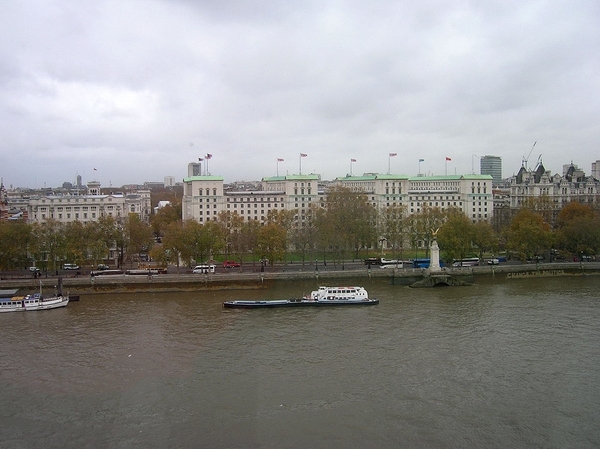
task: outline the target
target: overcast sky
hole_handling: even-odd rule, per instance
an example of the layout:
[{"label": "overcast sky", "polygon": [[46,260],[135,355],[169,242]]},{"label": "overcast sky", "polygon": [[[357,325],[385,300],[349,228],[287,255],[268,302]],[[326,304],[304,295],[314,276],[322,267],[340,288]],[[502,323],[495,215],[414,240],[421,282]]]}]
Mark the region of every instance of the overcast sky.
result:
[{"label": "overcast sky", "polygon": [[210,153],[209,173],[223,176],[227,182],[298,173],[301,165],[302,173],[319,173],[325,179],[370,172],[405,174],[465,174],[479,171],[479,156],[489,154],[503,157],[503,177],[516,173],[525,157],[533,169],[541,155],[544,166],[555,174],[572,161],[589,174],[592,162],[600,159],[600,4],[599,0],[499,1],[329,1],[124,0],[4,0],[0,2],[0,175],[7,187],[56,187],[81,175],[84,183],[95,178],[105,186],[187,177],[187,164]]}]

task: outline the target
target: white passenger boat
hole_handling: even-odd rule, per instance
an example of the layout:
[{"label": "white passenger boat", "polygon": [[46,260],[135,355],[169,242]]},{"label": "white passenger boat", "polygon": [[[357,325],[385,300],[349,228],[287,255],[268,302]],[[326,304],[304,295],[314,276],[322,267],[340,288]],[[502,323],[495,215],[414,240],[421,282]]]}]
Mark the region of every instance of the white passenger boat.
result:
[{"label": "white passenger boat", "polygon": [[284,300],[259,300],[255,301],[247,300],[239,300],[225,301],[222,307],[229,308],[261,308],[284,307],[307,307],[357,305],[374,305],[379,303],[379,299],[369,299],[367,291],[362,287],[318,287],[320,288],[304,298],[296,298]]},{"label": "white passenger boat", "polygon": [[45,297],[39,293],[30,295],[13,297],[9,298],[0,298],[0,312],[29,311],[45,310],[63,307],[67,306],[69,300],[69,296],[61,296]]},{"label": "white passenger boat", "polygon": [[47,297],[43,295],[40,286],[40,292],[28,295],[20,296],[0,297],[0,312],[8,312],[31,311],[45,310],[65,307],[69,302],[69,295],[63,296],[62,293],[62,280],[59,278],[59,292],[57,295]]}]

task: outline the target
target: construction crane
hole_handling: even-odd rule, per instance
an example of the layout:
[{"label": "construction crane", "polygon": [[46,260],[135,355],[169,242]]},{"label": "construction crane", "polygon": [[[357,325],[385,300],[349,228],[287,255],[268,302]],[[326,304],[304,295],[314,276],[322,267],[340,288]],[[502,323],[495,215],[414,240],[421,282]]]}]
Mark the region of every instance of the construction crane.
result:
[{"label": "construction crane", "polygon": [[528,158],[523,157],[522,164],[522,165],[526,170],[528,169],[527,165],[529,157],[530,157],[533,150],[537,142],[538,141],[535,141],[527,157]]}]

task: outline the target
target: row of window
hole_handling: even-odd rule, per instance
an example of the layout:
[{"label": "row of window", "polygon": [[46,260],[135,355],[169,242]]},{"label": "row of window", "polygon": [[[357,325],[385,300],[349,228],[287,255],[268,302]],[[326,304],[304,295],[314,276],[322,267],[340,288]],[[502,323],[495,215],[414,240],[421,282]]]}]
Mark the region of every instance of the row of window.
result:
[{"label": "row of window", "polygon": [[[90,210],[95,211],[98,209],[95,205],[88,208],[87,206],[80,207],[58,207],[54,208],[44,207],[35,208],[31,209],[35,212],[39,210],[43,212],[49,211],[53,212],[55,210],[58,212],[62,212],[63,210],[68,212],[73,211],[79,211],[81,210],[86,211]],[[104,207],[108,210],[113,210],[115,207],[111,205]],[[117,210],[120,210],[120,206],[116,206]],[[130,207],[135,208],[135,204]]]},{"label": "row of window", "polygon": [[[88,217],[88,213],[82,213],[84,214],[76,213],[73,214],[69,213],[64,214],[60,213],[56,214],[52,213],[49,214],[49,218],[53,219],[57,218],[59,220],[65,219],[69,220],[73,219],[78,221],[80,218],[84,220],[91,219],[93,220],[97,218],[97,214],[94,212],[89,215]],[[41,220],[45,220],[48,218],[46,213],[41,213]],[[108,212],[107,215],[109,216],[113,216],[113,212]],[[37,214],[35,214],[34,217],[37,221]],[[116,216],[121,216],[118,212]]]},{"label": "row of window", "polygon": [[65,202],[93,202],[100,201],[100,202],[104,201],[113,202],[113,197],[99,198],[95,198],[88,196],[80,198],[74,197],[76,198],[61,198],[53,199],[55,198],[47,199],[41,199],[40,202],[43,203],[49,202],[52,203],[56,202],[60,203]]}]

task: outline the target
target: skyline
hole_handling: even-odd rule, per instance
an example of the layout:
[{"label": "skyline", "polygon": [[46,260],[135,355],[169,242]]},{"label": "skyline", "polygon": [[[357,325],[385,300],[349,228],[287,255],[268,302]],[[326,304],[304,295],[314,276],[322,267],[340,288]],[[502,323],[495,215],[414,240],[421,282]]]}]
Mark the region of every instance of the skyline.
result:
[{"label": "skyline", "polygon": [[[366,171],[361,173],[352,173],[349,169],[346,173],[329,178],[323,177],[321,171],[310,172],[303,171],[302,175],[319,175],[321,180],[326,181],[333,181],[338,178],[351,177],[359,177],[367,175],[382,175],[389,174],[397,176],[405,176],[409,178],[413,178],[421,176],[425,177],[446,176],[457,176],[474,174],[480,175],[480,168],[478,164],[476,169],[463,173],[403,173],[383,171],[383,172]],[[185,170],[186,174],[179,178],[171,174],[165,174],[159,179],[145,179],[140,182],[126,182],[122,184],[106,183],[96,176],[87,179],[81,174],[82,185],[86,185],[90,182],[100,182],[102,188],[111,187],[118,188],[129,185],[142,185],[145,183],[162,183],[167,178],[173,177],[176,184],[180,184],[187,176],[187,170],[188,166],[186,165]],[[205,176],[216,176],[223,177],[225,184],[240,182],[261,182],[263,178],[270,178],[279,176],[298,175],[297,171],[293,173],[266,174],[255,179],[249,178],[245,178],[229,179],[219,173],[209,172],[205,172],[205,159],[201,157],[202,171],[200,175]],[[64,182],[69,182],[76,187],[77,181],[64,180],[56,185],[45,185],[41,187],[35,187],[23,185],[10,185],[2,178],[4,187],[11,189],[20,189],[61,188]],[[546,171],[563,176],[562,170],[563,166],[572,164],[577,168],[583,171],[587,176],[591,176],[591,163],[588,170],[574,160],[560,165],[560,170],[556,170],[552,167],[549,167],[544,164]],[[503,175],[502,179],[508,179],[517,174],[518,169],[509,175],[504,175],[504,166],[502,166]],[[350,170],[357,159],[352,157],[348,162]],[[283,162],[281,158],[276,158],[276,164]],[[529,165],[528,169],[532,171],[537,167]],[[452,158],[445,157],[447,163]],[[309,157],[305,153],[302,158]],[[420,158],[417,162],[424,162]],[[188,163],[197,163],[196,160]],[[96,174],[97,170],[92,171]],[[209,159],[212,159],[212,153]]]},{"label": "skyline", "polygon": [[38,187],[60,185],[67,178],[97,179],[104,185],[131,184],[173,176],[178,180],[186,176],[187,163],[211,153],[210,171],[227,179],[252,179],[299,172],[298,154],[308,154],[302,161],[302,173],[319,173],[325,179],[367,172],[411,174],[466,174],[479,171],[479,157],[490,154],[503,158],[503,178],[516,174],[525,158],[532,169],[541,155],[544,166],[556,174],[571,160],[587,173],[600,157],[600,101],[600,4],[593,0],[558,1],[415,2],[383,0],[372,5],[349,0],[325,4],[308,0],[290,3],[268,0],[260,3],[175,0],[121,1],[9,0],[0,4],[0,173],[5,185]]}]

